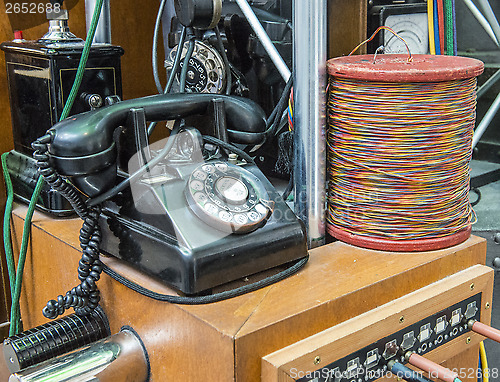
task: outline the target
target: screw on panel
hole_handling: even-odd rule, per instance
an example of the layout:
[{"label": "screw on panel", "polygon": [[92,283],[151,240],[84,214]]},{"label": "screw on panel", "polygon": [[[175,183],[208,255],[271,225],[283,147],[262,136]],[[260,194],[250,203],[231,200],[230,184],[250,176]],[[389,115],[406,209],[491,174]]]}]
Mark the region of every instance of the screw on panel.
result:
[{"label": "screw on panel", "polygon": [[403,317],[402,315],[399,319],[399,323],[403,323],[405,319],[404,315]]},{"label": "screw on panel", "polygon": [[314,364],[317,365],[321,362],[321,360],[320,356],[316,356],[314,360]]},{"label": "screw on panel", "polygon": [[471,337],[467,337],[466,342],[466,344],[470,344],[471,342]]},{"label": "screw on panel", "polygon": [[475,286],[474,282],[473,284],[472,282],[470,285],[470,290],[474,290]]},{"label": "screw on panel", "polygon": [[486,302],[485,307],[487,309],[491,308],[490,307],[490,303],[488,302]]}]

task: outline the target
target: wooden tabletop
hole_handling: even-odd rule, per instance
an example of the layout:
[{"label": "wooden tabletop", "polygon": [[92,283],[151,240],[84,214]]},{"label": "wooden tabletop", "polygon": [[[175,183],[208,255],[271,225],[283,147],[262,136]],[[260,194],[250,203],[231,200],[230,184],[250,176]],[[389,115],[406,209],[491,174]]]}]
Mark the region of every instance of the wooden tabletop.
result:
[{"label": "wooden tabletop", "polygon": [[[104,275],[98,284],[102,294],[102,305],[108,316],[113,334],[124,325],[131,325],[140,335],[150,352],[151,365],[162,376],[172,375],[178,367],[189,372],[200,367],[200,376],[207,375],[203,365],[210,369],[210,364],[218,363],[218,373],[213,380],[252,380],[260,371],[260,360],[263,356],[349,319],[476,264],[485,264],[486,240],[473,236],[464,243],[444,250],[416,253],[394,253],[363,249],[340,242],[336,242],[310,251],[310,259],[307,265],[296,275],[261,290],[214,304],[193,306],[173,305],[149,299],[134,292]],[[77,219],[53,219],[41,213],[34,214],[31,245],[26,264],[22,311],[25,327],[33,327],[46,321],[40,312],[47,300],[65,292],[77,284],[77,268],[80,255],[78,237],[81,221]],[[116,259],[102,257],[104,261],[121,274],[157,292],[173,293],[168,287]],[[16,205],[13,214],[13,236],[18,242],[26,210],[26,206]],[[167,366],[163,360],[167,353],[170,361]],[[196,360],[204,359],[201,366]]]}]

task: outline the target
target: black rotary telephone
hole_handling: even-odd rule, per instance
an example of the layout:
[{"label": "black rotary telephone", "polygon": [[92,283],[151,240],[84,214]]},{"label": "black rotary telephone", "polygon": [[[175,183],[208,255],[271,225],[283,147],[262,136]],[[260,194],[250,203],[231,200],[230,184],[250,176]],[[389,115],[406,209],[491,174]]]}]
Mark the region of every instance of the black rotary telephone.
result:
[{"label": "black rotary telephone", "polygon": [[[265,126],[264,112],[257,104],[245,98],[210,94],[171,94],[153,96],[121,102],[93,111],[73,116],[55,125],[39,140],[46,148],[46,160],[40,166],[52,181],[74,197],[67,183],[54,180],[59,176],[64,177],[87,197],[87,205],[101,205],[98,218],[102,236],[101,251],[125,260],[188,295],[204,292],[222,284],[305,257],[307,253],[303,226],[267,179],[246,154],[223,140],[226,136],[232,143],[257,144],[263,141]],[[177,120],[176,134],[164,142],[148,144],[146,121]],[[179,127],[178,121],[187,116],[208,116],[212,119],[220,140],[200,134],[207,126]],[[127,175],[120,168],[128,161]]]}]

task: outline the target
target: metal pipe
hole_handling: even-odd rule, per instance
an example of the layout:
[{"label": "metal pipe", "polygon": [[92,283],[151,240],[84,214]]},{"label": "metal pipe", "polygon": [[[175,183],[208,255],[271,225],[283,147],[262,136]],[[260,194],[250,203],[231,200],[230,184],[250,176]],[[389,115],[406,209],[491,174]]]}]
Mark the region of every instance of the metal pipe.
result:
[{"label": "metal pipe", "polygon": [[483,13],[485,17],[488,21],[498,42],[500,42],[500,26],[498,21],[491,7],[491,5],[488,0],[478,0],[478,1],[480,5],[483,10]]},{"label": "metal pipe", "polygon": [[478,90],[476,95],[477,99],[481,98],[500,78],[500,69],[498,69],[493,76],[490,77]]},{"label": "metal pipe", "polygon": [[326,106],[325,91],[326,85],[327,35],[327,0],[295,0],[294,5],[294,99],[294,153],[295,213],[306,225],[309,247],[311,248],[324,244],[325,234],[326,143],[325,138]]},{"label": "metal pipe", "polygon": [[126,329],[119,333],[106,339],[96,342],[89,347],[53,359],[11,375],[8,382],[64,382],[88,381],[111,382],[119,381],[142,382],[147,381],[149,376],[149,367],[146,355],[142,343],[136,334],[130,330]]},{"label": "metal pipe", "polygon": [[[93,41],[93,43],[98,43],[111,44],[111,25],[110,4],[110,0],[104,0],[99,20]],[[96,3],[96,0],[85,0],[86,23],[87,33],[88,33],[90,26]]]},{"label": "metal pipe", "polygon": [[500,330],[497,329],[482,323],[478,321],[472,321],[468,323],[469,328],[476,333],[477,333],[485,337],[500,343]]},{"label": "metal pipe", "polygon": [[463,0],[466,5],[477,20],[490,37],[494,43],[498,46],[500,46],[496,36],[491,26],[488,21],[479,10],[475,5],[472,0]]},{"label": "metal pipe", "polygon": [[98,340],[108,337],[110,333],[109,325],[106,316],[100,307],[90,314],[85,316],[79,316],[74,313],[64,317],[49,322],[16,335],[11,336],[4,341],[2,346],[7,363],[11,373],[16,372],[55,357],[69,352],[90,344]]},{"label": "metal pipe", "polygon": [[267,34],[250,6],[246,0],[236,0],[236,1],[247,20],[259,39],[269,56],[272,61],[276,67],[283,79],[287,82],[291,75],[291,73],[289,69],[274,45]]},{"label": "metal pipe", "polygon": [[472,142],[472,149],[474,149],[484,133],[489,126],[491,122],[500,108],[500,93],[499,93],[488,110],[475,130]]}]

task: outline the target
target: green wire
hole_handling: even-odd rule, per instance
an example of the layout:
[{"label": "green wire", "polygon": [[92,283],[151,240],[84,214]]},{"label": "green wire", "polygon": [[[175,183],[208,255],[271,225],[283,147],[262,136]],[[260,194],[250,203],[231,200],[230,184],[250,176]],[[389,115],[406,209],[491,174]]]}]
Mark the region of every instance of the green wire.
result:
[{"label": "green wire", "polygon": [[[13,201],[13,188],[11,179],[6,164],[8,153],[4,153],[1,157],[3,171],[7,192],[7,199],[5,208],[3,232],[4,238],[4,247],[9,278],[11,297],[11,302],[15,300],[14,294],[15,290],[16,271],[14,258],[13,255],[12,245],[10,233],[11,213]],[[19,329],[19,321],[17,318],[19,315],[19,307],[11,304],[11,316],[14,316],[15,321],[12,321],[9,329],[9,336],[16,334]]]},{"label": "green wire", "polygon": [[[10,233],[10,229],[11,213],[13,201],[13,188],[11,179],[7,169],[6,160],[8,153],[4,153],[1,157],[1,160],[6,187],[7,191],[7,199],[5,209],[10,212],[4,214],[3,230],[4,240],[4,249],[5,253],[10,285],[11,297],[11,301],[13,301],[13,295],[15,287],[15,264],[13,255],[11,238]],[[10,326],[10,333],[13,329],[13,325]],[[12,335],[13,333],[8,334]]]},{"label": "green wire", "polygon": [[[6,153],[2,155],[2,162],[3,170],[6,181],[8,194],[4,218],[4,245],[6,252],[12,299],[11,309],[10,328],[10,336],[19,333],[20,327],[20,313],[19,302],[27,250],[30,234],[30,230],[32,218],[35,208],[45,182],[42,176],[39,176],[31,199],[29,204],[24,226],[21,246],[17,270],[15,275],[15,267],[12,252],[12,247],[10,233],[10,218],[12,211],[13,189],[5,162]],[[94,38],[103,3],[103,0],[97,0],[96,3],[90,27],[84,46],[73,85],[60,117],[60,121],[68,117],[75,100],[83,78],[84,72],[88,59],[92,42]]]},{"label": "green wire", "polygon": [[82,53],[77,72],[72,88],[67,100],[60,118],[60,121],[67,118],[75,100],[82,80],[90,51],[91,46],[95,33],[99,19],[102,7],[103,0],[97,0],[96,3],[91,23],[84,47]]},{"label": "green wire", "polygon": [[445,38],[446,42],[445,55],[454,55],[454,43],[453,20],[453,7],[452,0],[444,0],[444,8],[445,30]]},{"label": "green wire", "polygon": [[11,323],[15,323],[14,327],[15,331],[13,332],[11,324],[11,335],[19,333],[20,327],[20,309],[19,304],[21,289],[23,275],[25,262],[31,227],[31,223],[37,201],[44,183],[42,182],[37,182],[33,195],[29,205],[23,228],[23,234],[15,281],[15,287],[13,297],[13,301],[11,309]]}]

